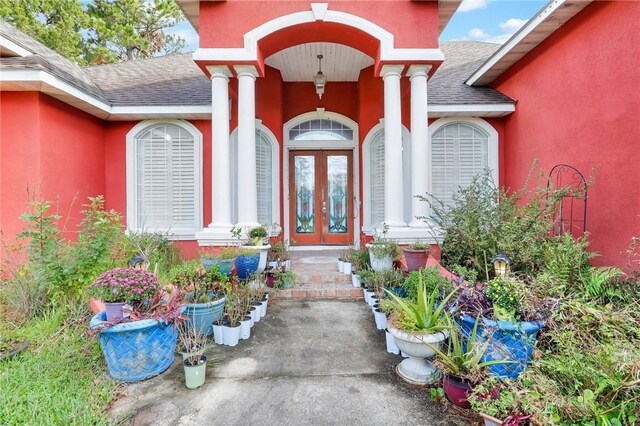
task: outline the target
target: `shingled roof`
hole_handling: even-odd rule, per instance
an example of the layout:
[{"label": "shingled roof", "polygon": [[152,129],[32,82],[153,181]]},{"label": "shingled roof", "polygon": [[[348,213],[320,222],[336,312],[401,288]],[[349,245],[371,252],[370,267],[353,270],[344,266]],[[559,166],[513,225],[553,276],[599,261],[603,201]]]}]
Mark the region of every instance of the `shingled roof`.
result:
[{"label": "shingled roof", "polygon": [[[192,54],[188,53],[82,68],[0,19],[0,34],[34,54],[23,57],[0,58],[0,67],[8,69],[39,69],[47,71],[100,100],[114,106],[153,105],[178,106],[183,105],[211,105],[211,83],[192,59]],[[467,41],[451,41],[441,43],[440,49],[445,53],[445,61],[428,83],[428,102],[432,105],[454,105],[515,103],[512,99],[489,87],[472,87],[465,84],[465,80],[499,48],[498,44]]]}]

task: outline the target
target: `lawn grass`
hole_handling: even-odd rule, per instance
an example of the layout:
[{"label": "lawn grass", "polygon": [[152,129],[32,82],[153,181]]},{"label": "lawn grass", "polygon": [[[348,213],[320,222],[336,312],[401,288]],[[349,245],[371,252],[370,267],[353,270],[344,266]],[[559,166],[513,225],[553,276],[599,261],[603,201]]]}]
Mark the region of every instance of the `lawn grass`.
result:
[{"label": "lawn grass", "polygon": [[108,377],[103,356],[100,349],[98,339],[85,336],[91,313],[84,308],[60,309],[50,311],[18,328],[0,320],[0,336],[2,340],[29,341],[30,345],[27,351],[8,361],[0,362],[0,425],[55,425],[100,425],[109,423],[105,411],[115,394],[116,382]]}]

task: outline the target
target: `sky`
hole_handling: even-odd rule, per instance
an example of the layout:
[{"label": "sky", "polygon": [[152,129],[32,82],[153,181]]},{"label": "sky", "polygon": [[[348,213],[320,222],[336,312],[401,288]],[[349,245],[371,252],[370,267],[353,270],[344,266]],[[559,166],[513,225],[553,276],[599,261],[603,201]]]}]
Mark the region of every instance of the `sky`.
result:
[{"label": "sky", "polygon": [[[457,40],[467,40],[493,42],[502,44],[543,7],[548,2],[544,0],[464,0],[441,35],[440,41]],[[176,27],[168,32],[182,36],[187,42],[187,51],[195,51],[198,46],[198,35],[187,21],[181,23]]]}]

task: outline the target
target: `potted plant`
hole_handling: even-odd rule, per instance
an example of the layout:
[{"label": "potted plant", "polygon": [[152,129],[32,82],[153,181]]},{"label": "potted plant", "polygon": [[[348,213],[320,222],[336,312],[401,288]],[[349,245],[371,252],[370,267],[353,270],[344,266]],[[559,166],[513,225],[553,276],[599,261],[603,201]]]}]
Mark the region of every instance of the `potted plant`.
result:
[{"label": "potted plant", "polygon": [[369,255],[368,250],[353,250],[351,257],[352,265],[352,283],[354,287],[358,288],[362,286],[362,272],[366,271],[370,269],[370,259]]},{"label": "potted plant", "polygon": [[199,331],[204,334],[213,334],[212,323],[221,319],[226,299],[222,290],[228,281],[228,277],[220,273],[217,265],[212,267],[209,271],[205,270],[197,260],[193,260],[177,265],[169,271],[169,280],[179,289],[185,293],[185,314]]},{"label": "potted plant", "polygon": [[[268,235],[266,230],[262,225],[251,229],[247,233],[248,237],[238,252],[235,264],[238,277],[245,280],[250,278],[254,274],[258,274],[264,271],[267,265],[267,254],[271,246],[269,245],[264,245],[262,240]],[[242,243],[243,239],[243,228],[233,227],[231,231],[233,237]],[[257,256],[257,260],[251,256],[255,253]],[[258,235],[264,235],[264,237],[258,237]],[[256,237],[251,237],[251,235],[256,235]],[[254,268],[254,262],[256,265]]]},{"label": "potted plant", "polygon": [[472,409],[480,414],[484,421],[485,426],[522,426],[530,424],[531,413],[533,412],[533,408],[529,406],[526,398],[523,398],[524,392],[517,389],[515,385],[506,381],[503,382],[489,379],[475,387],[473,391],[469,396],[469,401]]},{"label": "potted plant", "polygon": [[230,276],[234,265],[237,252],[237,248],[233,247],[227,247],[222,249],[217,253],[211,253],[203,252],[201,255],[201,262],[204,268],[207,270],[218,264],[218,272],[224,275]]},{"label": "potted plant", "polygon": [[274,288],[281,288],[288,289],[294,287],[295,283],[296,276],[293,271],[287,271],[283,269],[275,272],[275,279]]},{"label": "potted plant", "polygon": [[420,242],[414,242],[408,246],[403,248],[404,255],[408,271],[411,272],[425,267],[427,262],[430,250],[430,246],[428,244]]},{"label": "potted plant", "polygon": [[443,379],[443,388],[446,396],[453,404],[467,409],[471,407],[468,398],[476,385],[484,378],[486,366],[509,363],[510,361],[501,360],[481,361],[491,341],[486,338],[482,343],[477,340],[477,321],[467,340],[463,340],[461,333],[449,315],[446,316],[450,334],[448,342],[448,348],[446,352],[426,342],[438,356],[437,362],[445,372]]},{"label": "potted plant", "polygon": [[393,268],[393,262],[399,259],[401,252],[397,243],[386,238],[386,234],[388,233],[388,226],[385,224],[383,228],[382,237],[377,235],[372,242],[366,245],[369,251],[370,261],[371,267],[374,271],[379,272]]},{"label": "potted plant", "polygon": [[236,273],[239,279],[245,280],[249,279],[259,272],[260,257],[260,253],[247,248],[239,248],[235,262]]},{"label": "potted plant", "polygon": [[229,346],[235,346],[238,344],[240,337],[240,320],[244,318],[244,309],[242,306],[241,297],[235,289],[227,293],[227,302],[225,305],[225,320],[223,324],[223,344]]},{"label": "potted plant", "polygon": [[194,389],[203,385],[205,381],[207,357],[204,354],[207,339],[206,335],[197,328],[193,322],[184,322],[180,325],[178,334],[181,345],[181,349],[183,364],[185,375],[185,383],[187,388]]},{"label": "potted plant", "polygon": [[106,321],[113,322],[123,319],[124,315],[123,308],[128,305],[134,309],[138,308],[140,304],[151,298],[159,290],[159,283],[156,276],[143,269],[129,268],[114,268],[102,274],[94,281],[91,292],[93,296],[101,300],[105,303],[106,313]]},{"label": "potted plant", "polygon": [[[432,346],[439,349],[448,336],[448,326],[445,321],[445,303],[454,295],[455,289],[441,301],[437,300],[438,292],[436,288],[429,295],[420,279],[418,285],[417,298],[416,302],[398,297],[393,292],[387,291],[394,305],[395,313],[389,318],[388,330],[394,336],[394,340],[399,349],[409,357],[395,367],[400,377],[411,383],[422,385],[432,383],[440,378],[440,373],[427,359],[432,358],[435,354]],[[423,344],[428,342],[432,347]]]},{"label": "potted plant", "polygon": [[268,235],[266,228],[263,226],[256,226],[258,227],[251,228],[249,231],[249,236],[252,240],[254,246],[259,246],[263,245],[264,241],[264,240]]},{"label": "potted plant", "polygon": [[448,279],[441,276],[437,268],[425,268],[411,272],[401,284],[402,290],[403,291],[397,290],[398,294],[403,293],[408,299],[416,300],[418,283],[421,281],[427,292],[431,293],[434,289],[438,289],[439,293],[443,294],[451,292],[452,284]]},{"label": "potted plant", "polygon": [[[488,369],[491,375],[503,378],[515,379],[523,372],[530,361],[536,341],[538,332],[544,325],[540,312],[532,313],[528,312],[527,306],[532,305],[531,300],[532,296],[528,292],[524,282],[512,276],[508,276],[494,279],[488,282],[483,292],[492,307],[493,318],[483,318],[479,320],[465,313],[461,316],[461,325],[463,333],[468,336],[478,321],[478,340],[484,340],[492,336],[488,349],[481,361],[490,361],[498,359],[514,361],[508,364],[489,365]],[[532,318],[537,318],[530,321],[522,320]]]},{"label": "potted plant", "polygon": [[159,289],[152,298],[140,304],[133,304],[128,317],[119,320],[115,323],[107,321],[105,311],[98,313],[91,319],[89,327],[92,333],[98,334],[101,348],[105,357],[110,376],[119,381],[130,382],[144,380],[162,373],[173,363],[178,335],[177,322],[183,319],[181,293],[177,291],[166,292]]}]

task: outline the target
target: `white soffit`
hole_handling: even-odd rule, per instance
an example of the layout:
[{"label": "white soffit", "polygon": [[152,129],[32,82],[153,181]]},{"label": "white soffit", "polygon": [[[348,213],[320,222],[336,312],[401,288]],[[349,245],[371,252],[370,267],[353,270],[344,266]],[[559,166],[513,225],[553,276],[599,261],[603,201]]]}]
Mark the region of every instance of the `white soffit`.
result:
[{"label": "white soffit", "polygon": [[287,82],[312,82],[315,75],[318,71],[318,62],[317,55],[323,55],[322,64],[322,70],[328,81],[357,81],[361,70],[374,64],[373,58],[349,46],[334,43],[314,42],[294,46],[283,50],[265,59],[265,64],[276,69],[280,70],[283,80]]},{"label": "white soffit", "polygon": [[517,32],[478,69],[469,78],[465,83],[471,86],[485,86],[490,84],[499,76],[542,42],[550,35],[592,2],[592,0],[550,0],[536,16],[531,19]]}]

